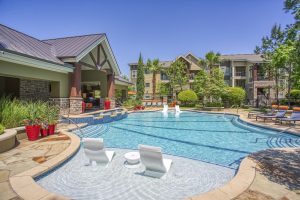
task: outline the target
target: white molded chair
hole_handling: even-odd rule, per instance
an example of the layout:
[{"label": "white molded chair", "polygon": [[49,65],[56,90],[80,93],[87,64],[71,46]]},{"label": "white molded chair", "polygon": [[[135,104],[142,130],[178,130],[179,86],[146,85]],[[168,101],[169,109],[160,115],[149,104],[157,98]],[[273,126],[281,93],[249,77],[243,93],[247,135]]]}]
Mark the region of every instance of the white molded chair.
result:
[{"label": "white molded chair", "polygon": [[140,157],[142,163],[145,167],[144,175],[153,177],[158,178],[164,178],[167,173],[171,167],[172,161],[171,159],[164,159],[162,155],[161,149],[162,148],[158,147],[143,145],[139,145],[139,149]]},{"label": "white molded chair", "polygon": [[168,112],[168,105],[166,104],[162,105],[164,106],[163,109],[162,113],[163,112],[165,113]]},{"label": "white molded chair", "polygon": [[162,102],[157,102],[157,106],[161,106],[162,104]]},{"label": "white molded chair", "polygon": [[91,165],[94,160],[97,164],[107,164],[112,161],[113,157],[115,153],[114,151],[106,151],[104,147],[104,145],[103,138],[83,138],[83,146],[85,154],[88,158]]},{"label": "white molded chair", "polygon": [[176,112],[181,113],[182,111],[180,109],[179,105],[175,105],[175,112],[178,113]]},{"label": "white molded chair", "polygon": [[157,106],[157,102],[152,102],[152,106]]},{"label": "white molded chair", "polygon": [[151,102],[146,102],[146,106],[151,106]]}]

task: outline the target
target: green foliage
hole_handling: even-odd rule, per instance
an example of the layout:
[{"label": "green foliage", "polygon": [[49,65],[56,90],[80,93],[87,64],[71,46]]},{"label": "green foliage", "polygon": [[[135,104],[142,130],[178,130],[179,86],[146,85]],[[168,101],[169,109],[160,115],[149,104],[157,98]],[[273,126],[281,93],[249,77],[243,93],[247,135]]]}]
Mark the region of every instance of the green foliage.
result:
[{"label": "green foliage", "polygon": [[137,92],[136,99],[139,100],[143,99],[144,93],[144,86],[145,88],[144,81],[144,65],[142,56],[140,53],[137,69],[137,75],[136,88]]},{"label": "green foliage", "polygon": [[12,100],[8,97],[2,97],[0,100],[0,123],[4,125],[7,128],[11,128],[18,127],[24,125],[30,125],[39,124],[43,126],[54,123],[57,121],[59,114],[59,107],[52,105],[50,105],[46,102],[40,102],[42,101],[34,102],[27,102],[16,99],[12,99]]},{"label": "green foliage", "polygon": [[124,107],[128,108],[137,106],[142,105],[142,101],[140,100],[129,99],[127,100],[123,103],[123,104]]},{"label": "green foliage", "polygon": [[178,97],[179,101],[183,102],[186,105],[194,105],[195,103],[198,99],[197,94],[192,90],[184,90],[186,91],[181,91],[178,95]]},{"label": "green foliage", "polygon": [[205,58],[200,60],[200,64],[206,67],[207,70],[210,71],[212,70],[214,66],[219,64],[220,62],[220,55],[221,57],[220,53],[215,53],[212,51],[208,51],[210,52],[206,53]]},{"label": "green foliage", "polygon": [[158,84],[158,92],[160,95],[161,96],[167,96],[171,93],[170,88],[170,87],[169,83],[164,83],[162,82]]},{"label": "green foliage", "polygon": [[152,95],[153,99],[156,99],[156,74],[160,72],[162,69],[162,67],[159,61],[159,59],[155,59],[152,61],[149,59],[148,58],[147,65],[147,69],[151,71],[152,73]]},{"label": "green foliage", "polygon": [[294,15],[294,19],[296,20],[295,24],[299,30],[300,26],[300,0],[285,0],[284,4],[284,8],[286,12],[290,12]]},{"label": "green foliage", "polygon": [[244,89],[239,87],[227,87],[225,90],[224,95],[223,93],[222,98],[223,102],[228,102],[230,105],[241,106],[241,105],[244,101],[246,97],[246,93]]},{"label": "green foliage", "polygon": [[4,133],[5,128],[1,123],[0,126],[0,135]]},{"label": "green foliage", "polygon": [[166,73],[169,79],[170,89],[171,87],[171,93],[172,93],[177,90],[177,87],[179,87],[182,92],[182,86],[188,83],[188,77],[186,73],[186,66],[183,61],[182,61],[178,59],[176,61],[171,64],[169,68],[167,68]]},{"label": "green foliage", "polygon": [[205,107],[223,107],[223,103],[218,101],[214,101],[216,102],[207,102],[205,105]]},{"label": "green foliage", "polygon": [[194,82],[193,87],[198,96],[202,98],[205,97],[209,99],[214,99],[218,101],[224,92],[225,85],[223,72],[218,68],[213,68],[209,74],[205,72],[205,71],[201,69],[196,76]]},{"label": "green foliage", "polygon": [[294,89],[295,90],[291,90],[290,96],[291,98],[300,99],[300,90]]}]

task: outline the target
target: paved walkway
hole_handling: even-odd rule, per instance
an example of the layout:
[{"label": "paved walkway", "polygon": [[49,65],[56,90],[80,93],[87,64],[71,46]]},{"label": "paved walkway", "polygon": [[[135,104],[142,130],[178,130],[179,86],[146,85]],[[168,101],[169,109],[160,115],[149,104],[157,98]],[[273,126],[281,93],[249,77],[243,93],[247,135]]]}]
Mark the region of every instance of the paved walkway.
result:
[{"label": "paved walkway", "polygon": [[57,134],[59,135],[54,135],[32,142],[26,139],[20,140],[20,144],[15,148],[7,152],[0,154],[0,200],[12,200],[20,199],[16,193],[12,189],[9,183],[9,177],[17,174],[32,168],[54,157],[63,151],[69,146],[70,142],[70,138],[63,134]]}]

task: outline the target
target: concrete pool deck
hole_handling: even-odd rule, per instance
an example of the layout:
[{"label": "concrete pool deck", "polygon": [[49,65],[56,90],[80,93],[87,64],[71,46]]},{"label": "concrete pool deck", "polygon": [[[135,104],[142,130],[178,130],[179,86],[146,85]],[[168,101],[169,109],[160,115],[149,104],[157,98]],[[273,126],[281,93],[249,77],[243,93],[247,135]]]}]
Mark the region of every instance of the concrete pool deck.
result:
[{"label": "concrete pool deck", "polygon": [[[234,199],[238,200],[255,199],[267,200],[276,199],[300,199],[300,194],[298,186],[290,188],[288,183],[283,184],[279,181],[271,178],[276,175],[271,173],[272,169],[267,161],[279,159],[284,160],[288,163],[291,162],[297,167],[291,169],[283,165],[278,165],[276,169],[280,169],[281,175],[281,179],[291,174],[291,170],[294,175],[300,175],[299,147],[295,149],[290,149],[272,150],[275,151],[280,151],[281,155],[273,152],[266,155],[267,150],[263,151],[258,154],[254,153],[250,160],[249,156],[243,160],[236,176],[229,183],[222,187],[204,194],[189,198],[194,200],[207,199]],[[79,138],[71,133],[64,132],[64,134],[71,138],[66,148],[66,149],[61,148],[62,151],[54,154],[45,161],[43,156],[39,157],[31,167],[30,163],[24,170],[2,170],[0,165],[0,199],[65,199],[64,197],[53,194],[36,184],[32,178],[47,171],[62,162],[76,152],[79,147]],[[256,122],[255,120],[247,119],[247,112],[240,110],[239,112],[241,119],[248,122],[284,130],[287,126],[274,125],[274,122],[270,123]],[[8,152],[12,152],[17,153],[17,149],[26,146],[26,140],[24,146],[20,146]],[[299,135],[299,127],[294,128],[290,130]],[[236,110],[232,109],[230,110],[226,110],[226,113],[236,114]],[[62,144],[69,140],[56,140],[57,143]],[[0,163],[6,157],[0,153]],[[18,152],[17,157],[22,157],[22,151]],[[27,144],[33,145],[39,142],[27,142]],[[52,137],[66,137],[61,135],[56,135]],[[44,142],[46,145],[50,145],[50,141]],[[16,159],[16,155],[11,157],[11,159]],[[43,162],[40,165],[37,161]],[[10,185],[8,182],[8,177],[10,180]],[[270,166],[261,168],[263,167],[260,166]],[[33,157],[30,157],[31,161]]]}]

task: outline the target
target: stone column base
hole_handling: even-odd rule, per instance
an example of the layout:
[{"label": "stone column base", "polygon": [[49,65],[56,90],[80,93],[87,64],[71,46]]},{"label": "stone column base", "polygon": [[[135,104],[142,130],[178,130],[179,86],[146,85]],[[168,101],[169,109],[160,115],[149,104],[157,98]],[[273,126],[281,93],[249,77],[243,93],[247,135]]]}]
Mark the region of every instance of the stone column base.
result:
[{"label": "stone column base", "polygon": [[82,112],[82,100],[84,100],[80,97],[71,97],[69,98],[70,104],[70,114],[81,114]]},{"label": "stone column base", "polygon": [[115,103],[115,98],[110,98],[111,106],[110,104],[112,110],[113,109],[114,109],[116,104]]},{"label": "stone column base", "polygon": [[63,115],[67,115],[69,113],[70,103],[69,98],[49,98],[49,100],[50,104],[55,105],[57,105],[60,109],[60,114]]}]

